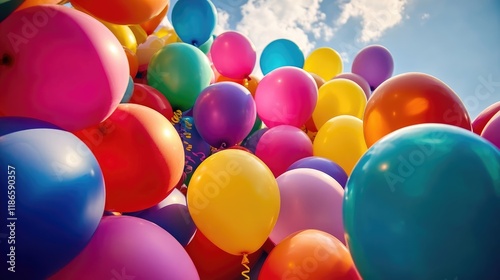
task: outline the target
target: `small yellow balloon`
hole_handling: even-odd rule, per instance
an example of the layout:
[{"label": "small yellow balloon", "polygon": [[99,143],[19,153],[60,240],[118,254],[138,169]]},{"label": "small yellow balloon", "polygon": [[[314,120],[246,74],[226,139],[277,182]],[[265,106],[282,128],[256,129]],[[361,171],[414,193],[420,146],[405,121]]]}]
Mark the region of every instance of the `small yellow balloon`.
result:
[{"label": "small yellow balloon", "polygon": [[338,52],[331,48],[326,47],[322,47],[316,49],[306,58],[303,69],[308,72],[316,74],[320,76],[323,80],[328,81],[343,71],[343,65],[341,57]]},{"label": "small yellow balloon", "polygon": [[271,171],[262,161],[252,154],[245,151],[233,149],[228,149],[213,154],[201,163],[194,173],[188,186],[187,201],[189,212],[198,229],[213,243],[226,252],[235,255],[251,254],[256,251],[264,244],[276,223],[280,208],[280,195],[276,179]]},{"label": "small yellow balloon", "polygon": [[367,147],[364,138],[362,121],[358,118],[346,115],[342,115],[331,119],[323,125],[316,135],[313,145],[313,155],[329,159],[340,165],[349,176],[358,161],[367,150]]},{"label": "small yellow balloon", "polygon": [[145,42],[148,36],[146,32],[140,25],[129,25],[129,27],[133,33],[136,39],[138,45],[139,45]]},{"label": "small yellow balloon", "polygon": [[334,117],[342,115],[350,115],[362,119],[363,117],[367,102],[366,96],[363,90],[359,85],[352,81],[347,79],[335,79],[327,82],[320,87],[318,95],[318,100],[312,116],[314,122],[317,128],[319,129],[329,120]]},{"label": "small yellow balloon", "polygon": [[164,44],[167,45],[173,43],[182,42],[180,38],[178,36],[173,28],[169,27],[162,27],[155,33],[154,33],[157,37],[162,39],[164,40]]},{"label": "small yellow balloon", "polygon": [[101,21],[116,37],[121,44],[121,45],[134,52],[134,54],[137,50],[137,40],[134,34],[130,28],[126,25],[119,25],[103,21]]},{"label": "small yellow balloon", "polygon": [[137,56],[139,64],[139,69],[143,68],[148,65],[150,61],[154,54],[160,50],[164,45],[164,41],[160,38],[154,35],[150,35],[144,43],[138,46],[137,52]]}]

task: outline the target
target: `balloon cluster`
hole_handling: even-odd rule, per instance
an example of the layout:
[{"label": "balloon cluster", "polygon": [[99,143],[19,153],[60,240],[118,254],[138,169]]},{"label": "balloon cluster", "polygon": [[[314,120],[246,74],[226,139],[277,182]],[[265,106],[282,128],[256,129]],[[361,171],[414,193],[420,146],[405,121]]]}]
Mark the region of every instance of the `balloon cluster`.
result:
[{"label": "balloon cluster", "polygon": [[[500,275],[496,260],[500,247],[500,133],[500,102],[491,105],[472,121],[459,96],[442,81],[424,73],[405,73],[394,76],[394,60],[389,50],[379,45],[366,46],[356,55],[350,72],[345,71],[340,54],[330,47],[319,47],[306,56],[294,42],[282,37],[269,43],[258,57],[263,77],[254,73],[258,55],[251,39],[235,30],[214,34],[218,11],[210,0],[179,0],[171,8],[168,0],[72,0],[70,8],[64,1],[29,0],[0,2],[0,154],[2,211],[1,252],[1,279],[248,279],[495,279]],[[171,9],[173,26],[159,25]]]}]

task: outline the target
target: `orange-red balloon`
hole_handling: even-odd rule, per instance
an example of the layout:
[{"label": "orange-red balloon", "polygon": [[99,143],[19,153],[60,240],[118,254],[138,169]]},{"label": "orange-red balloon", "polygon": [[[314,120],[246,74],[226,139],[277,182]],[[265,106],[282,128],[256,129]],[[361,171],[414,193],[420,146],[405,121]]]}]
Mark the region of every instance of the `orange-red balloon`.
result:
[{"label": "orange-red balloon", "polygon": [[171,105],[165,96],[160,92],[156,89],[148,85],[141,84],[139,83],[135,83],[133,93],[128,103],[137,104],[143,105],[153,109],[161,114],[170,121],[173,117],[174,113]]},{"label": "orange-red balloon", "polygon": [[134,52],[127,48],[124,48],[124,50],[126,54],[129,65],[130,75],[133,79],[137,75],[139,67],[139,64],[137,56]]},{"label": "orange-red balloon", "polygon": [[280,242],[271,252],[264,263],[259,275],[259,280],[303,279],[326,280],[361,280],[348,250],[338,239],[328,233],[318,230],[309,229],[292,234]]},{"label": "orange-red balloon", "polygon": [[[198,229],[193,238],[185,248],[193,261],[198,271],[201,280],[234,280],[241,279],[241,272],[246,269],[241,264],[242,260],[242,256],[231,255],[210,242]],[[250,262],[249,266],[252,267],[258,260],[262,253],[262,249],[248,256]]]},{"label": "orange-red balloon", "polygon": [[255,97],[255,93],[258,85],[260,81],[260,79],[254,75],[250,75],[249,78],[251,79],[244,79],[242,80],[229,78],[219,74],[220,75],[216,78],[216,82],[220,82],[229,81],[234,82],[240,84],[244,86],[249,90],[253,97]]},{"label": "orange-red balloon", "polygon": [[163,200],[173,189],[179,181],[183,173],[184,165],[184,148],[178,133],[169,121],[159,113],[150,108],[135,104],[120,104],[109,118],[97,126],[88,128],[75,133],[90,149],[98,160],[105,179],[106,197],[105,207],[106,211],[125,212],[136,212],[154,206]]},{"label": "orange-red balloon", "polygon": [[386,135],[396,130],[407,126],[424,123],[439,123],[452,125],[466,129],[471,131],[471,121],[468,113],[464,105],[456,93],[444,83],[435,77],[421,73],[405,73],[391,78],[379,86],[373,93],[366,106],[363,125],[365,140],[368,147],[372,146],[374,143]]},{"label": "orange-red balloon", "polygon": [[95,17],[108,22],[122,25],[137,24],[143,23],[153,18],[161,13],[169,3],[169,0],[107,0],[103,1],[89,0],[71,0],[72,5],[79,9],[84,10]]},{"label": "orange-red balloon", "polygon": [[166,17],[169,7],[168,3],[167,6],[156,16],[145,22],[140,24],[141,26],[148,35],[149,35],[153,34],[156,29],[164,18]]}]

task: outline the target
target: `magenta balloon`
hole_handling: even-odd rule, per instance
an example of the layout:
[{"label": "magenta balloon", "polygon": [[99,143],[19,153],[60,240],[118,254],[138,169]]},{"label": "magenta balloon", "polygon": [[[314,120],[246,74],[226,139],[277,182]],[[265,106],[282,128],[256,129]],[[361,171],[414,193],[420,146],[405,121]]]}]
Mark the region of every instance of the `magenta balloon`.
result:
[{"label": "magenta balloon", "polygon": [[494,115],[498,112],[500,112],[500,101],[489,106],[485,109],[476,117],[472,123],[473,132],[479,135],[481,135],[482,132],[484,128]]},{"label": "magenta balloon", "polygon": [[226,77],[234,79],[243,79],[248,78],[253,71],[256,61],[256,51],[254,46],[250,40],[244,35],[235,31],[228,31],[221,34],[215,38],[210,51],[211,56],[214,66],[220,74]]},{"label": "magenta balloon", "polygon": [[82,252],[65,267],[53,276],[49,280],[65,280],[69,279],[76,280],[99,279],[147,279],[156,280],[173,279],[186,280],[199,279],[196,267],[187,253],[180,243],[166,231],[151,222],[139,218],[128,216],[105,216],[101,221],[89,244]]},{"label": "magenta balloon", "polygon": [[334,77],[334,79],[342,78],[351,80],[352,81],[353,81],[360,86],[363,90],[367,99],[371,96],[371,91],[370,86],[366,80],[361,76],[357,74],[351,73],[343,73]]},{"label": "magenta balloon", "polygon": [[209,86],[202,91],[198,97],[193,108],[193,117],[196,128],[203,139],[210,145],[216,148],[226,148],[235,145],[243,140],[250,132],[255,122],[256,116],[256,112],[255,103],[251,94],[246,88],[239,84],[232,82],[220,82]]},{"label": "magenta balloon", "polygon": [[272,71],[268,74],[260,81],[255,94],[255,98],[258,115],[266,126],[271,128],[280,125],[289,125],[297,127],[301,127],[308,121],[312,114],[316,105],[318,97],[318,91],[316,83],[311,75],[299,68],[286,66],[288,67],[282,67]]},{"label": "magenta balloon", "polygon": [[373,90],[377,88],[380,84],[392,76],[394,68],[394,64],[392,56],[388,49],[379,45],[372,45],[364,48],[356,55],[352,64],[351,72],[359,75],[365,79]]},{"label": "magenta balloon", "polygon": [[0,82],[2,91],[0,95],[0,115],[29,117],[46,121],[70,131],[76,131],[100,123],[112,113],[120,102],[126,90],[129,78],[128,61],[121,45],[116,37],[102,23],[82,12],[63,6],[35,6],[15,12],[0,24],[0,57],[3,61],[0,66]]},{"label": "magenta balloon", "polygon": [[255,155],[261,159],[270,169],[273,173],[275,177],[277,177],[286,171],[289,166],[295,162],[303,158],[313,156],[313,147],[310,138],[300,129],[292,126],[284,125],[270,128],[270,129],[262,135],[257,145]]},{"label": "magenta balloon", "polygon": [[500,112],[499,112],[494,115],[486,125],[483,130],[481,136],[493,143],[496,147],[500,149]]},{"label": "magenta balloon", "polygon": [[343,221],[343,200],[344,190],[336,180],[321,171],[307,168],[300,168],[285,172],[277,178],[281,201],[280,206],[280,211],[277,222],[269,237],[270,241],[276,245],[289,235],[300,230],[313,229],[321,230],[330,233],[345,244]]}]

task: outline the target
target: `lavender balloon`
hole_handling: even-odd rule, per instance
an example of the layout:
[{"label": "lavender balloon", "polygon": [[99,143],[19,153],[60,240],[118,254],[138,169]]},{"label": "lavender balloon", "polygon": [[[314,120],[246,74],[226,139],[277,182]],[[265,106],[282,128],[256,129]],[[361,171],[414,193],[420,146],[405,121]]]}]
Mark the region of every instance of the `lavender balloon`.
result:
[{"label": "lavender balloon", "polygon": [[371,96],[371,90],[370,86],[366,80],[361,76],[357,74],[351,73],[343,73],[334,77],[334,79],[342,78],[351,80],[352,81],[353,81],[360,86],[363,90],[367,99]]},{"label": "lavender balloon", "polygon": [[351,72],[361,76],[368,82],[372,90],[376,89],[380,84],[392,76],[394,68],[393,58],[390,52],[385,47],[378,45],[372,45],[364,48],[357,54],[352,64]]},{"label": "lavender balloon", "polygon": [[209,86],[202,91],[197,99],[193,108],[193,112],[194,122],[198,131],[202,137],[207,143],[216,148],[226,148],[235,145],[243,140],[251,130],[254,124],[256,117],[256,107],[253,98],[248,90],[243,86],[233,82],[220,82]]},{"label": "lavender balloon", "polygon": [[336,163],[328,159],[315,156],[311,156],[313,157],[309,157],[301,159],[292,164],[287,171],[300,168],[308,168],[317,170],[325,173],[334,179],[344,188],[347,182],[348,176],[344,170]]}]

